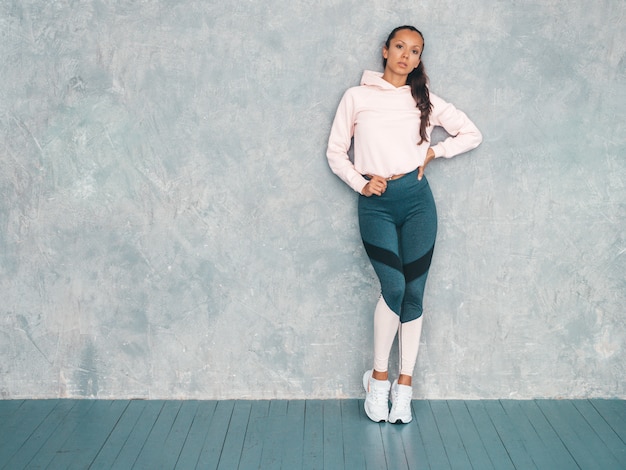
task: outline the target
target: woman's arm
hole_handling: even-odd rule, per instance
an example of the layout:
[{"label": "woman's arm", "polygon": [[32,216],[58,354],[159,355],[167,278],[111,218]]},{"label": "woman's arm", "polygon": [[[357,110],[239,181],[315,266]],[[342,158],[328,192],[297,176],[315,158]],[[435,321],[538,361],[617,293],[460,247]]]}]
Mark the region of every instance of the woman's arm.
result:
[{"label": "woman's arm", "polygon": [[468,118],[466,114],[451,104],[431,93],[430,96],[433,109],[430,120],[431,125],[443,127],[451,135],[443,141],[431,147],[435,157],[442,157],[449,158],[468,151],[478,146],[482,141],[482,134],[472,121]]},{"label": "woman's arm", "polygon": [[421,180],[424,174],[425,169],[428,164],[435,158],[435,154],[433,149],[429,147],[424,163],[420,166],[418,168],[418,180]]},{"label": "woman's arm", "polygon": [[354,104],[353,98],[348,90],[344,95],[339,105],[332,125],[328,143],[327,154],[328,163],[332,171],[354,190],[361,193],[368,182],[355,168],[348,155],[354,133],[354,123],[355,119]]}]

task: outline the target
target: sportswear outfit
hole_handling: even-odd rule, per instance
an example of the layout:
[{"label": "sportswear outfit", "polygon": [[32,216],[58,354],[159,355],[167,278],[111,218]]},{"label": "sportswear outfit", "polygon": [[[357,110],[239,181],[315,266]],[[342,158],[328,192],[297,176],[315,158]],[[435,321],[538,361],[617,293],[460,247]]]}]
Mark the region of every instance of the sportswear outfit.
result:
[{"label": "sportswear outfit", "polygon": [[[360,195],[358,205],[360,233],[365,250],[380,281],[382,293],[374,313],[374,369],[381,372],[387,371],[390,350],[397,333],[399,337],[400,357],[400,373],[412,376],[417,356],[421,331],[424,289],[433,253],[437,229],[437,217],[435,203],[426,178],[417,179],[417,169],[424,163],[430,144],[427,140],[420,144],[420,112],[408,86],[396,87],[382,78],[382,72],[364,71],[360,85],[347,89],[340,102],[332,126],[328,144],[327,157],[331,170]],[[482,141],[481,133],[464,113],[434,94],[430,93],[432,108],[427,129],[428,139],[435,125],[443,127],[451,136],[431,147],[437,157],[449,158],[474,148]],[[375,175],[388,179],[386,191],[380,196],[363,197],[362,192],[369,179],[369,175]],[[394,393],[394,388],[389,384],[376,384],[369,370],[364,377],[364,387],[378,390],[377,403],[385,390]],[[348,152],[352,145],[354,153],[352,160]]]}]

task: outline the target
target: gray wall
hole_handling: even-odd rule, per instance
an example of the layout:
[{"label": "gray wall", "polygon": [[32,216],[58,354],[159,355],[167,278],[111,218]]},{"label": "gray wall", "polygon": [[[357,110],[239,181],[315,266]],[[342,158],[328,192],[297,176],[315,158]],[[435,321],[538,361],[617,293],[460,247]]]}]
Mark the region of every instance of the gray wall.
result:
[{"label": "gray wall", "polygon": [[360,243],[355,214],[356,195],[329,171],[325,158],[326,139],[336,106],[345,88],[357,84],[363,68],[380,69],[380,47],[391,27],[415,23],[426,35],[425,61],[434,92],[466,111],[484,133],[484,144],[467,155],[435,163],[427,170],[438,204],[440,231],[428,288],[425,327],[415,378],[415,398],[626,397],[625,310],[626,305],[625,4],[622,0],[575,1],[422,1],[393,3],[381,0],[309,2],[288,0],[222,2],[212,1],[5,1],[0,2],[0,294],[0,392],[2,397],[291,398],[361,396],[360,376],[371,363],[372,313],[379,287]]}]

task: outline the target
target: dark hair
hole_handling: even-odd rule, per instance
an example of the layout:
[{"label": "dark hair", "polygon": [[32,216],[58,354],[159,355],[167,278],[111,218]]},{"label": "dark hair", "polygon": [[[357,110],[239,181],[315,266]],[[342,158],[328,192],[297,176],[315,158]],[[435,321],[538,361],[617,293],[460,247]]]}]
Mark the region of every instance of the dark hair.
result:
[{"label": "dark hair", "polygon": [[[412,95],[416,103],[416,107],[421,111],[420,130],[420,135],[421,139],[418,145],[428,141],[428,138],[426,130],[429,124],[429,118],[432,110],[432,106],[430,99],[428,85],[428,79],[423,62],[420,59],[420,64],[417,68],[410,72],[407,78],[407,83],[410,87]],[[406,29],[418,33],[424,41],[423,34],[413,26],[407,25],[397,27],[391,31],[384,46],[389,49],[391,41],[398,31]],[[387,59],[383,58],[383,66],[386,67]],[[420,54],[420,58],[423,52],[423,48]]]}]

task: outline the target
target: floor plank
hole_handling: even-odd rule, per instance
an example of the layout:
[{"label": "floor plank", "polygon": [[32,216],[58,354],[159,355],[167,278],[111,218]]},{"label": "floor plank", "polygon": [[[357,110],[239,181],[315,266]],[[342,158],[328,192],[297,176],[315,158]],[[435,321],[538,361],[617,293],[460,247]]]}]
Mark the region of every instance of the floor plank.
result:
[{"label": "floor plank", "polygon": [[363,441],[364,435],[363,430],[363,426],[360,420],[359,402],[355,400],[347,401],[341,401],[342,438],[344,443],[344,462],[345,468],[352,469],[357,469],[366,468],[365,455],[363,451]]},{"label": "floor plank", "polygon": [[168,469],[174,469],[182,451],[184,445],[188,437],[195,417],[198,412],[199,402],[194,400],[181,402],[182,404],[170,431],[164,443],[160,452],[161,456],[159,464],[157,468]]},{"label": "floor plank", "polygon": [[182,402],[174,401],[166,401],[161,409],[157,418],[148,436],[137,457],[134,466],[138,469],[152,470],[159,467],[162,457],[162,449],[181,408]]},{"label": "floor plank", "polygon": [[[0,462],[6,462],[12,460],[16,453],[24,447],[33,434],[59,404],[59,400],[43,400],[37,401],[16,402],[14,406],[3,406],[8,411],[2,419],[2,430],[0,436]],[[28,452],[27,448],[34,447],[32,443],[20,453]],[[60,424],[56,422],[57,427]]]},{"label": "floor plank", "polygon": [[191,469],[195,469],[202,450],[206,441],[208,428],[217,407],[217,401],[200,401],[198,405],[197,409],[186,438],[178,457],[175,468],[183,470]]},{"label": "floor plank", "polygon": [[251,468],[249,469],[259,468],[262,456],[264,436],[263,419],[267,417],[269,413],[269,401],[252,401],[251,408],[242,450],[242,454],[240,459],[239,468],[244,469]]},{"label": "floor plank", "polygon": [[304,425],[305,403],[303,400],[293,400],[288,402],[285,428],[286,436],[283,442],[283,453],[281,461],[281,468],[286,469],[296,469],[302,467],[302,459],[304,448]]},{"label": "floor plank", "polygon": [[251,409],[251,402],[247,401],[238,401],[235,402],[228,429],[217,467],[220,470],[231,470],[238,467],[241,457],[245,437],[245,433],[248,425]]},{"label": "floor plank", "polygon": [[400,432],[405,425],[386,423],[381,423],[379,425],[384,448],[385,459],[387,468],[391,468],[399,470],[408,470],[409,467],[406,454],[405,455],[404,447]]},{"label": "floor plank", "polygon": [[340,469],[344,468],[343,443],[341,416],[341,409],[340,402],[335,400],[324,401],[323,412],[323,431],[324,453],[324,468]]},{"label": "floor plank", "polygon": [[578,468],[578,466],[568,450],[564,445],[561,439],[543,413],[535,401],[521,401],[519,405],[526,417],[533,427],[539,438],[548,450],[554,463],[554,469],[559,470],[565,470]]},{"label": "floor plank", "polygon": [[[66,414],[76,405],[76,401],[66,400],[53,400],[57,403],[55,407],[33,431],[29,436],[27,441],[15,452],[11,458],[7,460],[0,457],[0,462],[4,462],[7,469],[12,469],[27,468],[28,463],[53,434],[60,425]],[[0,432],[0,441],[4,441],[10,440]]]},{"label": "floor plank", "polygon": [[263,445],[260,463],[260,468],[272,470],[281,468],[282,450],[282,442],[284,438],[284,430],[282,424],[286,423],[287,405],[287,401],[270,401],[268,416],[258,421],[262,425],[263,441]]},{"label": "floor plank", "polygon": [[447,401],[448,407],[472,467],[485,470],[492,469],[496,469],[486,450],[480,434],[474,423],[465,403],[459,400]]},{"label": "floor plank", "polygon": [[604,444],[578,411],[571,401],[565,400],[557,402],[550,400],[539,400],[538,404],[565,444],[579,466],[583,468],[600,468],[604,470],[623,469],[612,455]]},{"label": "floor plank", "polygon": [[85,417],[91,408],[96,402],[92,400],[80,400],[72,403],[74,404],[68,412],[62,416],[59,425],[28,462],[27,468],[47,468],[72,433],[77,429],[85,429]]},{"label": "floor plank", "polygon": [[483,443],[491,461],[498,470],[514,470],[515,466],[492,420],[487,412],[483,401],[477,400],[465,401],[465,404]]},{"label": "floor plank", "polygon": [[615,431],[599,413],[589,400],[578,400],[573,402],[575,406],[593,430],[607,447],[607,448],[620,464],[622,468],[626,469],[626,446]]},{"label": "floor plank", "polygon": [[626,401],[612,400],[593,400],[592,404],[622,441],[626,443]]},{"label": "floor plank", "polygon": [[25,400],[0,400],[0,423],[4,423],[11,416],[27,401]]},{"label": "floor plank", "polygon": [[141,452],[166,402],[159,400],[152,401],[143,401],[141,413],[128,436],[127,440],[123,443],[119,453],[114,461],[113,468],[125,468],[132,467],[135,463]]},{"label": "floor plank", "polygon": [[527,404],[523,404],[518,400],[499,400],[509,421],[515,424],[517,434],[521,436],[524,446],[532,457],[534,464],[540,469],[554,469],[558,468],[557,463],[553,457],[553,453],[551,449],[547,447],[522,409]]},{"label": "floor plank", "polygon": [[81,469],[88,468],[93,461],[104,444],[128,405],[127,401],[96,401],[80,420],[91,423],[90,427],[77,426],[56,453],[50,464],[50,468],[75,469]]},{"label": "floor plank", "polygon": [[228,400],[226,401],[218,401],[214,414],[208,427],[205,441],[197,463],[196,468],[205,469],[214,469],[218,466],[229,425],[234,407],[235,400]]},{"label": "floor plank", "polygon": [[[517,427],[517,423],[512,423],[506,413],[500,401],[485,401],[483,405],[501,439],[510,458],[513,462],[516,468],[529,469],[537,469],[538,467],[534,460],[524,436],[520,433]],[[500,463],[496,463],[497,468]]]},{"label": "floor plank", "polygon": [[307,400],[305,404],[304,432],[303,455],[303,470],[310,470],[323,468],[324,455],[323,412],[323,400]]},{"label": "floor plank", "polygon": [[414,418],[410,423],[403,425],[398,425],[398,433],[401,439],[409,470],[420,470],[429,468],[429,466],[424,445],[416,419]]},{"label": "floor plank", "polygon": [[47,468],[53,469],[86,468],[95,470],[108,468],[151,469],[320,469],[429,469],[456,468],[504,469],[515,468],[609,470],[626,468],[626,444],[624,439],[626,402],[619,400],[528,400],[412,401],[414,420],[406,425],[371,422],[363,411],[363,399],[345,400],[195,401],[87,400],[28,400],[0,403],[0,468],[9,470]]},{"label": "floor plank", "polygon": [[432,400],[430,405],[446,451],[450,465],[453,469],[464,470],[471,470],[472,466],[459,433],[458,429],[449,409],[448,402],[440,400]]},{"label": "floor plank", "polygon": [[125,443],[129,438],[140,417],[145,407],[145,401],[139,400],[131,400],[116,425],[99,451],[91,465],[91,470],[100,470],[111,469]]},{"label": "floor plank", "polygon": [[387,465],[384,446],[382,438],[382,427],[385,424],[373,423],[367,416],[364,409],[364,400],[357,400],[359,413],[359,424],[363,436],[364,458],[366,461],[367,468],[386,469]]},{"label": "floor plank", "polygon": [[435,469],[451,469],[442,437],[436,423],[431,406],[429,401],[421,400],[414,400],[412,404],[413,408],[414,420],[416,421],[419,428],[429,467]]}]

